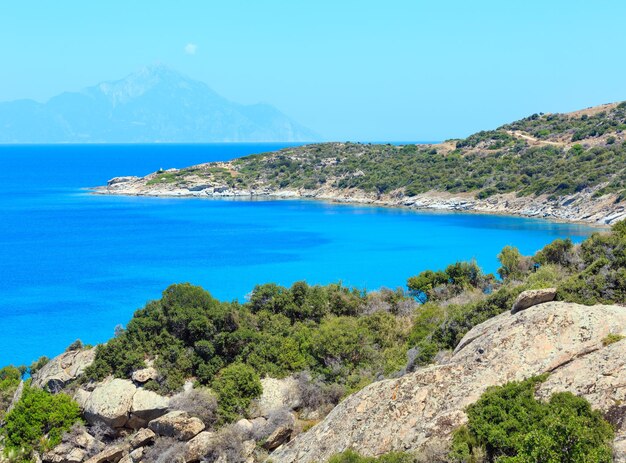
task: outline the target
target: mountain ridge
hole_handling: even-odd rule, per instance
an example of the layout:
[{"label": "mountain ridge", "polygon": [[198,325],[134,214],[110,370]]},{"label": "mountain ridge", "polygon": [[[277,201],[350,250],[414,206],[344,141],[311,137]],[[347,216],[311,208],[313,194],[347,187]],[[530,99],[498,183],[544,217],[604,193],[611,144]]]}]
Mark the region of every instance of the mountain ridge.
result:
[{"label": "mountain ridge", "polygon": [[164,65],[154,65],[145,67],[117,81],[106,81],[75,92],[63,92],[42,103],[26,99],[0,103],[0,143],[133,143],[236,142],[317,141],[319,136],[291,119],[269,104],[240,105],[221,96],[203,82],[192,79]]}]

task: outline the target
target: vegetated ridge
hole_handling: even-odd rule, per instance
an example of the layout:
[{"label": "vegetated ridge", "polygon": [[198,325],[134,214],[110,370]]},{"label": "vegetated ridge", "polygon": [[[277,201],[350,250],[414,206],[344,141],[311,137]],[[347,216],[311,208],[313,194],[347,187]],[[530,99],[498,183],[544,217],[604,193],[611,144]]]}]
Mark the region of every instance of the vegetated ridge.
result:
[{"label": "vegetated ridge", "polygon": [[537,114],[494,130],[479,132],[463,140],[450,140],[439,144],[401,146],[351,143],[331,143],[315,144],[245,157],[226,162],[214,162],[181,169],[162,170],[143,177],[116,177],[94,191],[103,194],[166,196],[223,197],[233,196],[302,197],[328,200],[430,209],[488,212],[604,224],[611,224],[626,216],[626,102],[601,106],[567,114]]}]

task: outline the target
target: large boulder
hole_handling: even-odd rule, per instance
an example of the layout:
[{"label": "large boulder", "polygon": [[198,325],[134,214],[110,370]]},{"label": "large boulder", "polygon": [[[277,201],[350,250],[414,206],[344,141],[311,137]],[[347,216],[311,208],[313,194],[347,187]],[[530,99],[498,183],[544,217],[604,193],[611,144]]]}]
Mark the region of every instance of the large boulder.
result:
[{"label": "large boulder", "polygon": [[268,377],[261,380],[262,388],[262,395],[252,403],[251,410],[251,416],[256,417],[261,416],[266,417],[276,410],[287,407],[291,409],[297,409],[301,404],[301,398],[299,385],[297,380],[291,376],[281,379],[277,379]]},{"label": "large boulder", "polygon": [[75,379],[83,373],[86,368],[92,364],[95,358],[95,349],[85,349],[66,352],[52,359],[38,371],[33,376],[32,386],[40,388],[45,388],[53,392],[61,390],[66,384]]},{"label": "large boulder", "polygon": [[204,430],[205,426],[201,420],[195,417],[191,417],[187,412],[179,411],[172,411],[154,420],[149,423],[149,428],[157,434],[163,436],[175,438],[179,440],[186,441],[191,439]]},{"label": "large boulder", "polygon": [[533,306],[552,301],[556,298],[557,288],[547,288],[545,289],[531,290],[523,291],[517,298],[512,307],[511,312],[513,314]]},{"label": "large boulder", "polygon": [[137,389],[133,397],[130,412],[129,426],[136,429],[146,426],[148,422],[167,413],[169,404],[169,398],[160,395],[152,391],[141,389]]},{"label": "large boulder", "polygon": [[[626,401],[626,367],[626,340],[604,346],[602,340],[609,334],[626,334],[626,308],[617,306],[589,306],[560,302],[548,302],[514,314],[504,313],[474,328],[464,337],[447,364],[426,367],[399,378],[376,382],[344,400],[320,423],[276,450],[271,457],[275,463],[326,461],[332,454],[352,448],[366,455],[375,456],[391,451],[418,450],[433,442],[448,442],[454,429],[466,422],[465,408],[477,400],[488,387],[549,372],[552,376],[540,387],[539,396],[546,397],[557,391],[570,391],[586,398],[607,413],[613,405]],[[623,447],[620,430],[615,447]]]},{"label": "large boulder", "polygon": [[127,423],[129,419],[134,396],[137,390],[135,386],[131,381],[117,378],[106,380],[100,384],[91,392],[87,398],[83,397],[84,403],[83,407],[85,419],[92,424],[102,422],[111,427],[116,428],[124,427]]}]

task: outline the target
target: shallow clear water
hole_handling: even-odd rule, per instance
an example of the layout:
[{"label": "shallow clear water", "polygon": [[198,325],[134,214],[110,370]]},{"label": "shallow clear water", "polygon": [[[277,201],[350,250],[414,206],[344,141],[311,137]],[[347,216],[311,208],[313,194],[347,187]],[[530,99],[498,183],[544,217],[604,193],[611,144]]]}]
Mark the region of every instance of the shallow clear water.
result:
[{"label": "shallow clear water", "polygon": [[285,144],[240,145],[62,146],[0,147],[0,318],[4,332],[0,339],[0,365],[29,363],[41,355],[54,356],[77,338],[92,344],[111,338],[115,325],[126,322],[147,300],[159,297],[161,291],[170,283],[187,281],[203,286],[219,299],[243,299],[256,284],[271,281],[287,285],[303,279],[311,283],[326,283],[342,280],[345,284],[372,289],[405,285],[406,278],[426,268],[440,268],[455,260],[476,258],[485,271],[493,272],[497,269],[496,253],[507,244],[516,245],[523,253],[532,253],[555,238],[569,236],[578,242],[593,230],[588,227],[501,216],[445,213],[421,213],[402,210],[295,200],[244,200],[172,199],[93,196],[81,187],[100,185],[115,175],[143,175],[160,168],[178,167],[275,149]]}]

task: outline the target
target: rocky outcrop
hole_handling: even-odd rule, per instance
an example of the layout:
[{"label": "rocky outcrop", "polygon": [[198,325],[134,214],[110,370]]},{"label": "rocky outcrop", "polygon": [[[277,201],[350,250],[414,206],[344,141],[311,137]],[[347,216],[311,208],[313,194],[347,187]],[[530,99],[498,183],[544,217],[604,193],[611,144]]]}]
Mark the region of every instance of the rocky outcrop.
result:
[{"label": "rocky outcrop", "polygon": [[169,399],[154,392],[137,387],[129,380],[115,378],[106,380],[96,385],[94,389],[90,391],[81,388],[76,391],[74,398],[83,410],[85,418],[90,424],[102,422],[113,428],[127,427],[136,429],[144,427],[152,420],[167,413],[169,404]]},{"label": "rocky outcrop", "polygon": [[[553,392],[565,390],[581,395],[606,412],[626,399],[626,383],[624,363],[626,356],[626,340],[605,347],[601,340],[610,333],[626,334],[626,308],[617,306],[586,306],[561,302],[547,302],[514,314],[502,314],[474,328],[464,337],[447,364],[426,367],[399,378],[376,382],[344,400],[320,423],[276,450],[271,457],[275,463],[326,461],[332,454],[352,448],[364,454],[374,456],[391,451],[418,450],[434,440],[445,442],[456,428],[466,422],[465,407],[477,400],[487,387],[550,372],[550,377],[539,389],[540,397],[547,397]],[[624,435],[620,428],[618,436]]]},{"label": "rocky outcrop", "polygon": [[553,301],[556,298],[557,288],[545,288],[547,289],[528,290],[521,293],[517,298],[512,307],[511,312],[513,314],[542,303]]},{"label": "rocky outcrop", "polygon": [[300,405],[302,400],[300,394],[298,382],[294,377],[290,376],[282,379],[276,379],[268,377],[261,380],[263,394],[253,402],[250,413],[252,417],[267,417],[272,411],[286,407],[292,409],[297,409]]},{"label": "rocky outcrop", "polygon": [[149,428],[157,434],[161,436],[170,437],[185,441],[190,440],[204,430],[205,426],[201,420],[195,417],[190,416],[187,412],[179,411],[172,411],[154,420],[149,423]]},{"label": "rocky outcrop", "polygon": [[60,390],[70,382],[82,374],[85,369],[92,364],[95,358],[95,349],[86,349],[82,350],[77,350],[66,352],[52,359],[38,371],[33,376],[32,386],[40,388],[45,388],[51,391],[55,392]]}]

